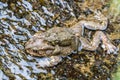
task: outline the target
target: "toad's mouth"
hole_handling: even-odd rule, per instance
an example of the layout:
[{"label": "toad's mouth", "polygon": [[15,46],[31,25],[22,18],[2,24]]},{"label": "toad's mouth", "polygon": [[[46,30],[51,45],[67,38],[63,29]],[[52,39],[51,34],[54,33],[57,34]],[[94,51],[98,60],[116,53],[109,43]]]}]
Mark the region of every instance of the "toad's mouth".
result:
[{"label": "toad's mouth", "polygon": [[51,56],[53,52],[53,50],[37,50],[27,49],[26,52],[34,56],[44,57],[49,56]]}]

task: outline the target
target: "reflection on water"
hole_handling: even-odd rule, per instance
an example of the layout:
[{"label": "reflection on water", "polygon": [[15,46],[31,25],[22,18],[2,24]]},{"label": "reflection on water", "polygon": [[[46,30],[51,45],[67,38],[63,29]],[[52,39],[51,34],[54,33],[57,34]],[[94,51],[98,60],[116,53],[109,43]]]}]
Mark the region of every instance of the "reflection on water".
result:
[{"label": "reflection on water", "polygon": [[[56,79],[66,79],[66,75],[72,76],[73,75],[73,77],[77,75],[81,76],[80,74],[72,72],[70,66],[70,65],[74,64],[68,61],[69,65],[66,65],[65,67],[68,72],[72,73],[72,75],[68,73],[65,73],[64,70],[59,69],[59,72],[54,71],[56,67],[54,67],[50,70],[46,69],[48,68],[43,68],[46,64],[43,63],[46,62],[47,62],[48,58],[43,58],[35,57],[31,56],[25,52],[24,47],[25,42],[28,41],[29,37],[30,39],[34,33],[40,30],[44,30],[53,26],[60,26],[60,27],[64,26],[63,22],[64,22],[74,17],[78,17],[81,13],[81,9],[79,8],[81,5],[80,3],[84,1],[85,0],[78,0],[79,2],[79,4],[77,5],[73,2],[74,0],[28,0],[1,0],[0,3],[0,64],[0,79],[3,80],[22,80],[26,79],[31,80],[36,80],[40,79],[41,76],[45,77],[45,75],[39,75],[39,73],[51,73],[46,75],[52,76],[50,75],[55,73],[59,74],[60,71],[63,76],[63,78],[60,78],[62,77],[58,75]],[[109,63],[109,60],[112,60],[111,62],[115,62],[114,59],[110,58],[108,56],[108,61],[105,59],[108,64],[106,62],[107,68],[106,66],[98,67],[100,66],[94,66],[96,70],[95,69],[96,73],[105,73],[108,72],[109,74],[109,69],[107,72],[108,67],[110,68],[111,68],[111,65],[108,65]],[[84,6],[86,10],[82,12],[86,15],[91,14],[90,10],[85,7],[86,6],[86,2]],[[99,61],[103,59],[101,57],[96,64],[97,65],[103,65],[101,61]],[[100,78],[99,77],[103,74],[99,74],[99,75],[94,77],[94,79]],[[78,60],[79,63],[80,62],[86,57],[85,55],[82,59],[80,56],[81,61]],[[64,65],[60,65],[59,68],[61,68]],[[71,60],[70,56],[69,58],[68,56],[68,60]],[[90,57],[94,59],[94,56],[92,56]],[[87,54],[87,58],[85,59],[89,59]],[[63,64],[66,64],[66,62],[63,62]],[[76,58],[74,61],[76,61],[77,62]],[[77,0],[75,0],[76,2],[77,4]],[[97,69],[99,69],[98,72],[97,71]],[[94,63],[94,60],[90,60],[93,61]],[[101,70],[106,69],[103,71]],[[102,56],[100,55],[99,55],[100,57]],[[77,56],[78,58],[80,57],[78,56]],[[80,69],[77,70],[80,71]],[[113,64],[115,63],[110,63]]]},{"label": "reflection on water", "polygon": [[[47,70],[41,68],[37,66],[38,64],[42,66],[44,66],[44,61],[48,59],[46,58],[39,58],[33,57],[29,55],[26,55],[24,48],[24,45],[27,40],[36,32],[40,30],[44,30],[46,28],[43,26],[47,26],[51,27],[53,24],[52,18],[56,12],[50,12],[50,10],[55,7],[51,7],[47,8],[44,6],[38,5],[36,0],[35,1],[31,3],[27,1],[23,0],[14,1],[14,0],[10,2],[11,1],[5,1],[3,0],[3,2],[0,2],[0,63],[1,61],[0,68],[0,79],[5,80],[14,79],[18,80],[27,79],[34,80],[38,79],[36,75],[31,75],[34,73],[47,73]],[[61,7],[70,9],[70,10],[67,10],[67,14],[71,10],[69,5],[68,6],[67,2],[59,0],[53,1],[55,0],[51,0],[51,4],[60,5]],[[53,22],[58,24],[59,22],[56,18]],[[61,10],[61,14],[62,12],[64,10]],[[54,73],[54,71],[51,72]],[[60,8],[59,6],[58,8]],[[61,18],[63,18],[62,16]]]}]

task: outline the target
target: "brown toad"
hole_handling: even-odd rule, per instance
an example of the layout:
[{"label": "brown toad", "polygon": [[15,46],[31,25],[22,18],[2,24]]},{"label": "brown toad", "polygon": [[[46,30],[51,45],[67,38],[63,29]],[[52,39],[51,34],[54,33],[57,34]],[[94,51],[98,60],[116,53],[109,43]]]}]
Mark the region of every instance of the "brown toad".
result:
[{"label": "brown toad", "polygon": [[[88,21],[82,20],[78,22],[78,23],[73,26],[69,28],[59,27],[54,27],[50,29],[45,32],[39,32],[34,35],[26,44],[25,46],[27,53],[31,54],[31,55],[43,57],[48,57],[50,58],[48,62],[49,62],[49,65],[47,66],[52,66],[56,64],[61,61],[61,56],[65,56],[69,54],[73,51],[80,51],[80,49],[90,50],[91,51],[95,51],[101,42],[102,42],[102,45],[103,49],[107,51],[107,53],[116,53],[117,49],[110,41],[108,38],[108,37],[101,31],[106,29],[108,25],[108,19],[101,14],[102,13],[96,13],[98,14],[94,17],[100,22],[94,21]],[[83,36],[83,29],[86,28],[90,30],[96,30],[96,32],[94,36],[92,41],[90,42],[85,38]]]}]

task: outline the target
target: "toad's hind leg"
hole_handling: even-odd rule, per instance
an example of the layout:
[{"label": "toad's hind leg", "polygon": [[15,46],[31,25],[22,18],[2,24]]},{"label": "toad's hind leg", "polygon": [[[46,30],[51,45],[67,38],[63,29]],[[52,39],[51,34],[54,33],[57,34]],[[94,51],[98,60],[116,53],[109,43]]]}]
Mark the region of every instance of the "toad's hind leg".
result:
[{"label": "toad's hind leg", "polygon": [[106,53],[112,53],[116,54],[117,52],[117,48],[113,45],[105,34],[101,31],[97,31],[93,37],[93,40],[90,42],[86,39],[82,37],[81,36],[80,40],[82,44],[82,48],[86,50],[95,51],[98,47],[101,42],[102,42],[102,48],[108,52]]}]

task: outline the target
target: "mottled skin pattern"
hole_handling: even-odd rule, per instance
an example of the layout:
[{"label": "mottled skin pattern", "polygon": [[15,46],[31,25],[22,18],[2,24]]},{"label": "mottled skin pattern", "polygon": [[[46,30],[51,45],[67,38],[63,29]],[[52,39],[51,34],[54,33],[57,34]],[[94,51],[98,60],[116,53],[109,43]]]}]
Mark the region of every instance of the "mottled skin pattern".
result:
[{"label": "mottled skin pattern", "polygon": [[[59,27],[54,27],[50,29],[45,32],[39,32],[34,35],[25,45],[25,48],[27,52],[28,53],[35,56],[46,57],[50,57],[49,63],[50,63],[49,67],[50,66],[56,65],[53,63],[57,63],[61,61],[61,56],[65,56],[69,54],[73,51],[80,51],[81,48],[87,50],[91,51],[95,51],[98,47],[101,42],[102,42],[102,48],[109,53],[117,53],[117,48],[113,45],[105,34],[105,33],[101,32],[107,28],[108,24],[108,19],[101,14],[102,13],[98,13],[95,15],[95,19],[98,21],[88,21],[82,20],[78,22],[78,23],[73,26],[69,28]],[[90,43],[86,38],[83,37],[83,29],[86,28],[90,30],[96,30],[96,32],[93,37],[93,39]]]},{"label": "mottled skin pattern", "polygon": [[26,44],[26,46],[27,52],[31,54],[37,56],[42,56],[40,57],[45,56],[49,57],[47,56],[60,55],[66,55],[72,51],[77,49],[75,40],[76,40],[74,35],[70,29],[66,28],[65,28],[56,27],[52,28],[47,31],[43,33],[38,33],[34,35],[32,39],[29,40]]}]

